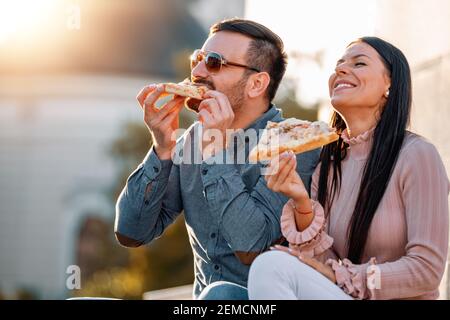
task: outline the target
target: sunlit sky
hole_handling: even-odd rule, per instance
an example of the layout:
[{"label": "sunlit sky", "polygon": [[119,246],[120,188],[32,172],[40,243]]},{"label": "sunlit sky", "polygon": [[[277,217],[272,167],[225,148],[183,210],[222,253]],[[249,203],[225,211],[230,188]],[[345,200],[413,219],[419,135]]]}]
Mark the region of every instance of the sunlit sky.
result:
[{"label": "sunlit sky", "polygon": [[[328,77],[338,59],[342,54],[348,43],[359,37],[374,34],[376,15],[376,0],[312,0],[246,0],[245,17],[262,23],[274,30],[283,40],[287,51],[290,57],[287,76],[298,79],[300,100],[307,104],[311,104],[328,95],[327,86]],[[318,55],[322,54],[321,65],[317,64],[313,58]]]},{"label": "sunlit sky", "polygon": [[0,45],[5,43],[10,39],[21,34],[26,34],[30,35],[38,29],[43,29],[57,3],[57,0],[0,0]]}]

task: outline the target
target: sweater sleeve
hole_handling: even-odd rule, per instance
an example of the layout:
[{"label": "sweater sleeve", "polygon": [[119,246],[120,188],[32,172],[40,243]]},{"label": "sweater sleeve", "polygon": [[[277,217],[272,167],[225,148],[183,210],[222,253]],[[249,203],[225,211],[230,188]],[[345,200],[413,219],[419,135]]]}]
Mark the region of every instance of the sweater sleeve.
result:
[{"label": "sweater sleeve", "polygon": [[400,170],[399,184],[405,209],[405,215],[407,226],[407,243],[404,256],[395,261],[377,264],[373,257],[368,263],[356,265],[345,259],[340,262],[333,260],[328,260],[327,264],[331,265],[335,272],[338,285],[347,293],[358,299],[404,299],[422,296],[437,298],[434,294],[438,288],[445,269],[448,245],[448,231],[449,221],[448,196],[450,187],[445,168],[439,155],[434,146],[422,140],[417,140],[407,149],[398,164]]}]

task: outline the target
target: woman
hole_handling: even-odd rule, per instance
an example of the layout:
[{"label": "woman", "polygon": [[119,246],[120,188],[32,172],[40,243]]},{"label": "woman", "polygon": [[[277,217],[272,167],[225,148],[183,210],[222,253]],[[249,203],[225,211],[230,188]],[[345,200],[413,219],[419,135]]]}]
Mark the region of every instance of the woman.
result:
[{"label": "woman", "polygon": [[411,78],[408,63],[402,52],[390,44],[376,37],[364,37],[350,44],[329,79],[329,89],[333,110],[332,125],[341,136],[338,141],[324,147],[321,154],[321,161],[312,178],[311,199],[296,171],[296,158],[291,152],[281,155],[278,172],[265,177],[269,188],[290,198],[282,210],[281,227],[284,235],[290,244],[289,248],[279,246],[257,258],[251,267],[248,286],[250,299],[435,299],[439,296],[438,288],[445,269],[448,244],[448,203],[449,183],[444,166],[435,147],[423,138],[406,130],[409,120],[411,105]]}]

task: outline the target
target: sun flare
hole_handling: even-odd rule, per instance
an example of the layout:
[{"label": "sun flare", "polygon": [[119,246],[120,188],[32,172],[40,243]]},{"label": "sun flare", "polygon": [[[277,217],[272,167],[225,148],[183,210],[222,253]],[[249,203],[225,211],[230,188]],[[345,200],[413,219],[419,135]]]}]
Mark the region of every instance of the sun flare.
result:
[{"label": "sun flare", "polygon": [[32,34],[37,29],[38,29],[46,23],[50,17],[52,9],[56,6],[57,0],[0,0],[0,44],[5,43],[14,36],[19,34],[24,35]]}]

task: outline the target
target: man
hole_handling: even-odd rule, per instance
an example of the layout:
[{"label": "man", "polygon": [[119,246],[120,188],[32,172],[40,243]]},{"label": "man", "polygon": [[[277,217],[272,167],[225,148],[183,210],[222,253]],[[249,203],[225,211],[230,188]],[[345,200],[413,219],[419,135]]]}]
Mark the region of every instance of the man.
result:
[{"label": "man", "polygon": [[[206,85],[209,89],[199,107],[199,120],[176,143],[172,135],[178,127],[178,114],[183,105],[183,98],[175,97],[160,108],[155,108],[155,103],[161,95],[162,87],[155,84],[144,88],[137,98],[144,112],[144,119],[153,137],[153,145],[143,162],[130,176],[117,202],[115,231],[118,241],[124,246],[135,247],[145,244],[160,236],[183,210],[194,256],[195,277],[194,298],[205,299],[247,299],[246,284],[250,264],[256,256],[281,239],[280,222],[281,211],[288,198],[269,190],[262,174],[262,164],[240,163],[222,164],[216,159],[237,149],[226,137],[229,129],[244,129],[244,133],[263,129],[268,121],[278,122],[283,120],[280,110],[271,104],[286,69],[287,60],[281,39],[267,28],[253,21],[238,19],[232,19],[220,22],[211,27],[209,36],[202,48],[191,57],[191,82]],[[198,163],[175,161],[174,149],[181,151],[179,155],[197,151],[188,142],[194,140],[199,130],[219,132],[224,139],[206,139],[203,134],[199,148],[201,155]],[[315,150],[298,156],[298,170],[305,184],[309,186],[312,173],[317,163],[319,151]],[[249,141],[240,135],[236,135],[247,158]]]}]

